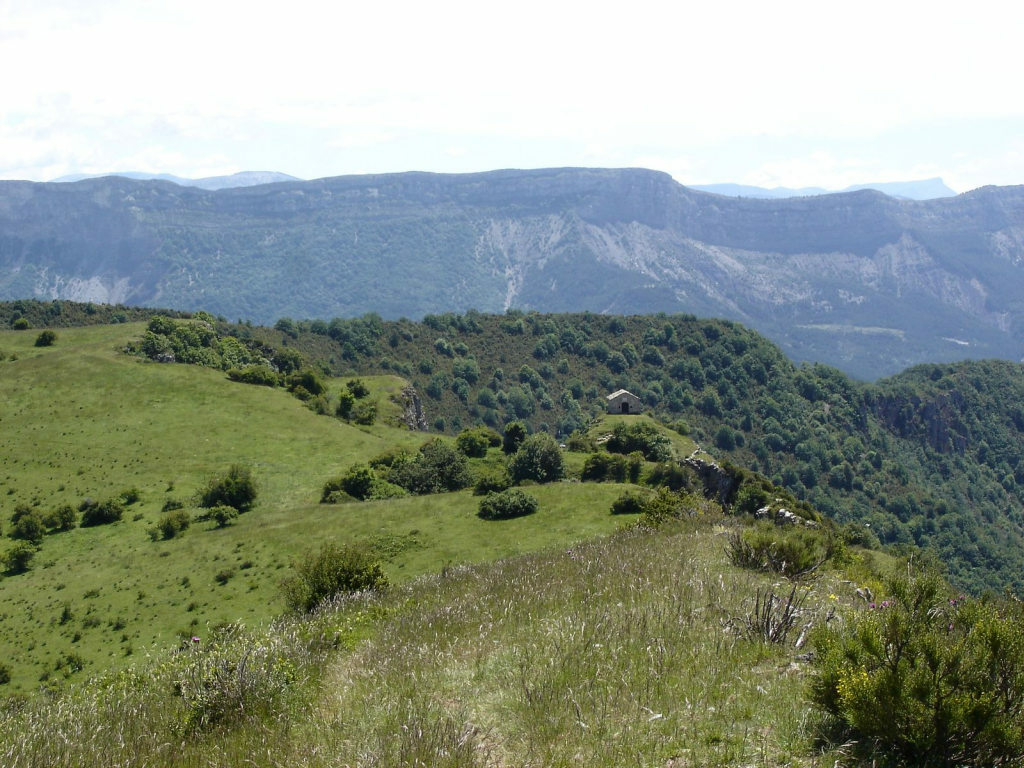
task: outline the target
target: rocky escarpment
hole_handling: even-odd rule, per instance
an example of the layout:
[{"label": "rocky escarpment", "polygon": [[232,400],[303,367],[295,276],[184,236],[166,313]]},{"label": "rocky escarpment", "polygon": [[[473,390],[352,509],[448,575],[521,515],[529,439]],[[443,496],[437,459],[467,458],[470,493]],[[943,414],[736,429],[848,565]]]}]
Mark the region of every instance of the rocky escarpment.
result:
[{"label": "rocky escarpment", "polygon": [[0,298],[64,298],[204,310],[268,324],[283,316],[331,319],[375,312],[385,317],[415,317],[448,311],[524,309],[621,313],[679,312],[736,319],[771,337],[793,358],[828,362],[864,379],[894,373],[918,361],[992,357],[1019,360],[1024,352],[1024,187],[985,188],[949,199],[902,201],[871,191],[778,200],[732,198],[686,189],[665,174],[637,169],[547,169],[455,175],[413,173],[286,182],[212,191],[165,182],[107,178],[62,184],[0,183]]}]

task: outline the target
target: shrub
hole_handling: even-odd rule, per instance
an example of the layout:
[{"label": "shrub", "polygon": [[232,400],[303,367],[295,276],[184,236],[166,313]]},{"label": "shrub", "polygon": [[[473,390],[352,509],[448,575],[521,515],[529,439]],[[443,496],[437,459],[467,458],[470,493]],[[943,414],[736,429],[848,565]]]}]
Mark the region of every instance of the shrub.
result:
[{"label": "shrub", "polygon": [[488,520],[506,519],[524,516],[535,513],[538,509],[539,503],[535,497],[517,488],[512,488],[499,492],[491,493],[480,500],[479,505],[478,516],[483,519]]},{"label": "shrub", "polygon": [[614,453],[628,454],[637,451],[643,454],[644,458],[649,461],[661,462],[670,460],[672,456],[671,441],[652,423],[645,421],[641,421],[633,424],[620,423],[616,425],[611,436],[606,444],[607,450]]},{"label": "shrub", "polygon": [[418,454],[410,460],[392,468],[388,474],[388,480],[415,494],[425,494],[459,490],[468,486],[472,480],[468,470],[466,457],[454,449],[444,440],[438,438],[429,441],[420,448]]},{"label": "shrub", "polygon": [[227,370],[227,376],[233,381],[260,386],[275,387],[281,385],[281,376],[269,366],[261,364],[253,364],[240,369],[234,368]]},{"label": "shrub", "polygon": [[511,483],[506,471],[491,471],[481,473],[474,484],[473,495],[478,496],[485,496],[490,493],[494,493],[503,491],[509,488]]},{"label": "shrub", "polygon": [[624,482],[626,477],[626,459],[620,455],[613,455],[603,452],[598,452],[587,457],[581,472],[581,479],[585,481],[600,482],[608,480],[615,482]]},{"label": "shrub", "polygon": [[356,401],[355,396],[350,392],[346,390],[339,393],[338,404],[336,410],[336,415],[340,418],[346,420],[349,418]]},{"label": "shrub", "polygon": [[211,479],[205,489],[201,492],[199,506],[206,508],[211,508],[223,505],[234,507],[240,513],[246,512],[254,505],[257,494],[257,489],[250,469],[241,465],[235,464],[230,467],[228,471],[223,477]]},{"label": "shrub", "polygon": [[26,330],[32,327],[27,318],[20,317],[15,319],[12,323],[12,328],[15,330]]},{"label": "shrub", "polygon": [[28,570],[37,550],[35,546],[31,543],[26,541],[19,541],[3,555],[3,562],[6,572],[10,574],[19,574]]},{"label": "shrub", "polygon": [[646,500],[640,523],[650,527],[658,527],[670,521],[679,520],[705,514],[719,515],[723,512],[720,504],[699,494],[688,492],[674,492],[665,487],[660,487],[655,494]]},{"label": "shrub", "polygon": [[387,588],[388,582],[379,563],[372,559],[367,551],[357,547],[325,544],[317,554],[302,558],[293,565],[293,573],[282,585],[283,596],[289,608],[296,611],[310,612],[322,602],[339,594],[370,589],[381,590]]},{"label": "shrub", "polygon": [[590,453],[596,451],[597,448],[595,440],[583,431],[577,429],[570,434],[566,441],[567,450],[579,453]]},{"label": "shrub", "polygon": [[613,502],[611,509],[611,514],[639,514],[644,512],[647,504],[648,498],[647,494],[640,493],[635,491],[626,491]]},{"label": "shrub", "polygon": [[212,508],[209,513],[209,517],[216,523],[216,528],[224,528],[233,523],[237,518],[238,514],[238,510],[230,506],[222,505]]},{"label": "shrub", "polygon": [[355,403],[350,412],[350,420],[357,424],[365,426],[371,426],[375,423],[378,413],[378,406],[376,402],[364,400]]},{"label": "shrub", "polygon": [[67,531],[72,529],[77,525],[78,519],[78,512],[69,504],[63,504],[45,516],[44,521],[46,527],[54,531]]},{"label": "shrub", "polygon": [[191,525],[191,518],[187,511],[183,509],[178,509],[165,514],[157,523],[157,531],[164,540],[169,540],[184,532]]},{"label": "shrub", "polygon": [[767,522],[746,530],[732,533],[729,538],[728,553],[732,564],[742,567],[772,571],[788,577],[800,577],[813,572],[833,554],[833,541],[830,535],[822,531],[799,527],[779,527]]},{"label": "shrub", "polygon": [[325,485],[321,500],[323,501],[329,493],[338,490],[342,490],[354,499],[363,500],[367,499],[370,495],[377,478],[375,471],[366,464],[355,464],[343,476],[336,481],[330,481]]},{"label": "shrub", "polygon": [[485,457],[490,444],[486,432],[492,431],[479,428],[470,428],[462,431],[456,438],[456,445],[458,450],[469,458],[480,458]]},{"label": "shrub", "polygon": [[48,329],[39,333],[33,344],[37,347],[46,347],[51,346],[55,343],[57,336],[54,331]]},{"label": "shrub", "polygon": [[45,534],[45,526],[42,514],[36,510],[31,510],[29,512],[19,515],[14,522],[9,533],[11,538],[26,541],[38,545],[41,543]]},{"label": "shrub", "polygon": [[174,685],[184,704],[184,723],[189,729],[199,731],[227,726],[253,718],[259,718],[282,707],[282,701],[301,679],[286,637],[281,631],[259,639],[243,635],[239,625],[229,625],[217,631],[209,646],[204,647],[194,644],[188,649],[189,657]]},{"label": "shrub", "polygon": [[559,447],[554,438],[546,433],[538,433],[526,439],[509,461],[508,471],[513,482],[518,483],[529,480],[541,483],[553,482],[562,478],[564,474],[563,458]]},{"label": "shrub", "polygon": [[917,575],[890,577],[886,587],[892,597],[840,626],[822,626],[814,634],[816,675],[810,689],[811,700],[828,715],[843,737],[861,740],[910,764],[936,766],[978,766],[1015,765],[1024,751],[1024,615],[1021,604],[995,600],[979,601],[948,595],[937,575]]},{"label": "shrub", "polygon": [[11,679],[11,669],[9,665],[0,661],[0,685],[4,685],[9,683]]},{"label": "shrub", "polygon": [[79,507],[81,514],[81,527],[87,527],[113,523],[122,519],[124,511],[124,504],[120,497],[102,502],[96,502],[89,499],[84,500]]},{"label": "shrub", "polygon": [[356,378],[348,381],[346,385],[347,390],[354,398],[359,399],[366,397],[369,393],[369,389],[361,379]]}]

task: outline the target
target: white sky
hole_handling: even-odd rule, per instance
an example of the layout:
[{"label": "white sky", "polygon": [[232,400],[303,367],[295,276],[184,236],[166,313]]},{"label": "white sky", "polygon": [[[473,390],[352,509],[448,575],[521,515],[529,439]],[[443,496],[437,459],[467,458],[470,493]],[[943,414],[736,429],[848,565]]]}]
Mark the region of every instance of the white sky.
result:
[{"label": "white sky", "polygon": [[250,170],[276,170],[304,178],[412,170],[456,172],[553,166],[647,167],[665,171],[684,184],[732,182],[771,186],[842,188],[850,184],[941,177],[958,192],[986,184],[1024,184],[1024,99],[1020,99],[1020,36],[1024,26],[1024,4],[979,0],[969,3],[864,0],[859,3],[714,0],[699,2],[475,2],[368,0],[362,2],[174,0],[0,0],[0,179],[46,180],[74,172],[145,171],[196,177]]}]

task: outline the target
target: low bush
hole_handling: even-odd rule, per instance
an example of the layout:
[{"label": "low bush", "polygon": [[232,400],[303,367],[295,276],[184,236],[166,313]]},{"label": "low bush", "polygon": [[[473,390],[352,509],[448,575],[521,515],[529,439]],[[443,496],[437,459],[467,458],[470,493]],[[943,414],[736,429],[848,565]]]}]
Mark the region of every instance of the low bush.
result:
[{"label": "low bush", "polygon": [[670,460],[672,456],[671,441],[652,423],[644,421],[629,425],[621,422],[615,426],[612,435],[605,445],[608,451],[615,453],[626,454],[638,451],[649,461],[661,462]]},{"label": "low bush", "polygon": [[167,513],[157,522],[156,529],[160,537],[166,540],[174,538],[185,531],[191,525],[191,518],[188,512],[183,509],[177,509]]},{"label": "low bush", "polygon": [[224,528],[232,524],[237,518],[239,513],[235,508],[224,505],[211,508],[208,514],[210,519],[214,521],[217,528]]},{"label": "low bush", "polygon": [[54,331],[48,329],[39,333],[34,343],[35,347],[46,347],[51,346],[55,343],[57,336]]},{"label": "low bush", "polygon": [[364,426],[371,426],[375,423],[378,413],[378,406],[376,402],[367,400],[363,400],[355,403],[351,410],[349,417],[353,423]]},{"label": "low bush", "polygon": [[188,730],[199,731],[228,727],[261,716],[282,706],[284,700],[302,681],[299,668],[292,660],[292,650],[286,646],[289,640],[273,633],[262,639],[246,636],[239,625],[233,624],[220,628],[207,647],[195,642],[187,649],[188,661],[182,665],[173,686],[184,704],[184,724]]},{"label": "low bush", "polygon": [[732,564],[742,567],[775,572],[788,577],[801,577],[813,572],[834,554],[834,540],[828,532],[817,529],[789,526],[778,526],[768,523],[762,523],[752,528],[732,533],[729,538],[728,553]]},{"label": "low bush", "polygon": [[536,512],[539,506],[537,498],[517,488],[513,488],[495,493],[491,493],[480,500],[478,515],[481,519],[490,520],[508,519],[525,516]]},{"label": "low bush", "polygon": [[251,509],[257,496],[257,488],[250,469],[241,465],[236,464],[231,466],[224,476],[211,479],[204,490],[200,494],[199,506],[206,508],[211,508],[224,505],[234,507],[239,513],[243,513]]},{"label": "low bush", "polygon": [[85,499],[79,507],[81,515],[81,527],[88,527],[116,522],[121,520],[124,513],[125,505],[119,497],[101,502]]},{"label": "low bush", "polygon": [[478,477],[473,488],[473,495],[478,496],[485,496],[490,493],[495,493],[507,490],[511,484],[507,472],[494,470],[481,473]]},{"label": "low bush", "polygon": [[357,547],[326,544],[314,555],[310,555],[299,560],[293,566],[293,574],[282,583],[283,596],[288,607],[295,611],[310,612],[322,602],[339,594],[372,589],[379,590],[387,588],[388,581],[380,564],[365,550]]},{"label": "low bush", "polygon": [[47,528],[53,532],[60,531],[67,531],[72,529],[78,524],[78,512],[69,504],[64,504],[44,516],[44,522]]},{"label": "low bush", "polygon": [[280,386],[282,380],[280,375],[267,365],[259,364],[255,364],[240,368],[232,368],[227,371],[228,378],[237,382],[261,386],[274,387]]},{"label": "low bush", "polygon": [[611,513],[616,515],[623,514],[640,514],[644,512],[648,501],[648,495],[635,491],[626,491],[615,500],[611,507]]},{"label": "low bush", "polygon": [[1017,765],[1024,752],[1024,609],[1019,602],[992,599],[979,601],[949,594],[941,579],[932,573],[891,577],[887,584],[889,598],[839,626],[821,626],[813,636],[816,648],[815,663],[817,674],[810,689],[813,702],[825,712],[840,738],[860,741],[911,766],[979,766]]},{"label": "low bush", "polygon": [[26,513],[19,515],[13,523],[9,533],[11,538],[30,542],[36,545],[41,544],[46,531],[43,515],[37,510],[31,510]]},{"label": "low bush", "polygon": [[492,431],[479,428],[470,428],[462,431],[456,438],[456,446],[459,451],[468,457],[473,458],[481,458],[485,456],[490,445],[486,432]]},{"label": "low bush", "polygon": [[28,570],[38,548],[30,542],[26,541],[19,541],[12,546],[3,556],[3,564],[6,572],[10,574],[19,574]]}]

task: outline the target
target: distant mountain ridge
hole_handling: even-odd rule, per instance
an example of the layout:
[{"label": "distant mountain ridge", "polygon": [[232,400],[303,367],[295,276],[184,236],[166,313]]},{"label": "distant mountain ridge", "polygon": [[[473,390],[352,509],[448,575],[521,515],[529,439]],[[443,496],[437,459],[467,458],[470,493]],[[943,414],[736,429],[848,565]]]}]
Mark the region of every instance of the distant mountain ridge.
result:
[{"label": "distant mountain ridge", "polygon": [[684,312],[740,320],[775,340],[795,359],[829,362],[859,377],[877,378],[918,362],[990,357],[1020,360],[1024,346],[1024,187],[986,187],[951,198],[906,202],[872,190],[779,200],[725,197],[687,188],[662,173],[638,169],[566,168],[453,175],[420,173],[335,177],[209,191],[170,183],[111,177],[67,183],[0,182],[0,298],[57,298],[195,309],[266,323],[283,316],[326,319],[376,312],[385,317],[415,317],[448,311],[524,309],[621,313]]},{"label": "distant mountain ridge", "polygon": [[955,196],[957,193],[946,185],[941,178],[935,177],[930,179],[900,182],[887,182],[853,185],[841,190],[829,190],[819,187],[788,188],[784,187],[767,188],[729,183],[705,185],[688,185],[692,189],[730,196],[739,197],[770,198],[774,199],[794,197],[813,196],[871,189],[882,192],[895,198],[913,200],[928,200]]},{"label": "distant mountain ridge", "polygon": [[183,186],[191,186],[209,190],[251,186],[290,181],[301,181],[296,177],[283,173],[266,171],[247,171],[228,175],[205,177],[196,179],[180,177],[169,174],[153,174],[141,172],[131,172],[96,174],[76,174],[65,176],[52,180],[53,183],[67,183],[107,177],[120,177],[138,180],[159,180],[168,181]]}]

